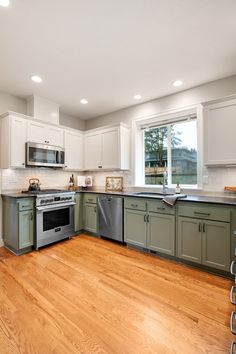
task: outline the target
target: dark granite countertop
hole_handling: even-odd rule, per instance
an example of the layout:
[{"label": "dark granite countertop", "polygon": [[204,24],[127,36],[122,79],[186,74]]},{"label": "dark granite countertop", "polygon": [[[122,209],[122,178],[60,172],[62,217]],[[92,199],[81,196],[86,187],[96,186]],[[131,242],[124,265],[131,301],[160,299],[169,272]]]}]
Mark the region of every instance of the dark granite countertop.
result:
[{"label": "dark granite countertop", "polygon": [[[187,195],[187,197],[177,199],[180,201],[187,202],[209,203],[212,204],[220,204],[225,205],[236,206],[236,196],[232,195],[229,196],[225,195],[204,195],[199,194],[197,195]],[[104,190],[93,190],[87,189],[89,190],[77,190],[76,193],[85,193],[106,194],[110,194],[120,196],[126,196],[138,198],[155,199],[159,199],[157,200],[163,199],[164,195],[137,195],[138,191],[108,192]],[[7,196],[5,197],[20,198],[25,198],[30,197],[35,198],[35,194],[26,193],[18,192],[2,192],[2,197]]]}]

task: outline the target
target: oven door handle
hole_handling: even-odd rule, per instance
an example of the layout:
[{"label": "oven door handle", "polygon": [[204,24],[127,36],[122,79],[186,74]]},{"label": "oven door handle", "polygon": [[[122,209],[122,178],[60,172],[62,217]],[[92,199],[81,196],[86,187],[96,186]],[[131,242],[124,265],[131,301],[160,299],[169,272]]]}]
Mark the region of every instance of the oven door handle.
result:
[{"label": "oven door handle", "polygon": [[42,206],[38,206],[35,208],[39,211],[49,210],[49,209],[51,210],[58,209],[70,206],[73,206],[77,204],[74,202],[70,202],[68,203],[57,204]]}]

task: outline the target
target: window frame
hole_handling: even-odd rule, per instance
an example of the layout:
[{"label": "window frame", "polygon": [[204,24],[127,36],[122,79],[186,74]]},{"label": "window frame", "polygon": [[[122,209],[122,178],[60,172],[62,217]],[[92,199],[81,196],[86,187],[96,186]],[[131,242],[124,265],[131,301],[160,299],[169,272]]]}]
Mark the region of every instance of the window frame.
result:
[{"label": "window frame", "polygon": [[[149,185],[145,184],[145,168],[144,145],[144,127],[151,126],[157,124],[158,126],[176,123],[186,117],[194,115],[196,116],[197,142],[197,185],[181,185],[182,188],[186,189],[197,190],[202,189],[202,174],[203,170],[202,166],[203,156],[203,107],[200,103],[199,105],[190,106],[165,112],[160,114],[138,118],[132,122],[132,135],[133,139],[132,152],[132,164],[133,168],[132,181],[133,181],[132,186],[144,188],[161,189],[162,185]],[[172,189],[176,185],[170,184],[171,178],[171,164],[168,167],[168,188]]]}]

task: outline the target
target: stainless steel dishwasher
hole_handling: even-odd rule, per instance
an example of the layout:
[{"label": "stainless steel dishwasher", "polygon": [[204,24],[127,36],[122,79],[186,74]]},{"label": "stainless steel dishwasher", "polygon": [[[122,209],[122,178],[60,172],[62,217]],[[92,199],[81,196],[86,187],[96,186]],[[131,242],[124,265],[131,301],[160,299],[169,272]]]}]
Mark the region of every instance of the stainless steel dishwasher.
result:
[{"label": "stainless steel dishwasher", "polygon": [[122,242],[124,241],[123,232],[123,198],[115,196],[107,195],[102,195],[98,197],[97,209],[98,221],[98,234],[117,241]]}]

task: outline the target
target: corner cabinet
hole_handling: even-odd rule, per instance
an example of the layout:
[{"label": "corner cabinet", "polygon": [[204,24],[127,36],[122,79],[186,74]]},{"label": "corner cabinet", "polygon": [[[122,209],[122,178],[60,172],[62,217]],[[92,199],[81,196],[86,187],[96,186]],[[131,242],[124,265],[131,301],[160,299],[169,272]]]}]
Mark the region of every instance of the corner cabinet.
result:
[{"label": "corner cabinet", "polygon": [[236,99],[232,99],[214,103],[206,104],[204,108],[204,155],[205,159],[204,163],[208,166],[213,166],[236,165],[236,153],[235,155],[236,148],[235,129],[236,107]]},{"label": "corner cabinet", "polygon": [[105,128],[85,132],[84,150],[84,154],[85,170],[113,170],[117,169],[122,170],[128,170],[130,167],[130,131],[129,127],[123,124],[118,124],[120,125],[116,126]]},{"label": "corner cabinet", "polygon": [[177,256],[180,258],[214,268],[229,272],[230,258],[230,237],[231,239],[230,223],[231,217],[229,208],[220,206],[205,205],[200,206],[197,204],[191,204],[187,205],[179,205],[178,208],[177,243]]},{"label": "corner cabinet", "polygon": [[34,204],[34,198],[17,198],[7,197],[3,196],[3,238],[5,246],[11,250],[14,254],[19,255],[31,251],[34,244],[35,221]]}]

